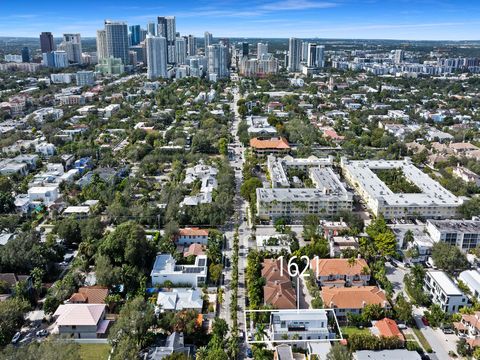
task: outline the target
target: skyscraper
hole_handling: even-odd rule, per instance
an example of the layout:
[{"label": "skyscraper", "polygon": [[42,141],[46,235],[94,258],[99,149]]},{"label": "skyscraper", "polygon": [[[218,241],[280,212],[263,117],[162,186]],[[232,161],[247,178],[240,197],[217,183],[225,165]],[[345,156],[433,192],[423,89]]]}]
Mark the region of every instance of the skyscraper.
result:
[{"label": "skyscraper", "polygon": [[258,60],[262,59],[263,56],[268,54],[268,44],[264,43],[258,43],[257,46],[257,58]]},{"label": "skyscraper", "polygon": [[153,22],[149,22],[147,25],[147,34],[149,34],[153,36],[156,36],[157,32],[157,24],[156,24]]},{"label": "skyscraper", "polygon": [[314,43],[310,43],[308,44],[307,57],[307,63],[308,67],[319,68],[323,67],[324,65],[324,46],[315,44]]},{"label": "skyscraper", "polygon": [[141,29],[140,25],[132,25],[131,27],[130,25],[131,41],[131,46],[134,46],[139,44],[141,40]]},{"label": "skyscraper", "polygon": [[197,51],[197,40],[195,36],[194,35],[190,35],[188,36],[187,45],[187,50],[188,56],[195,56]]},{"label": "skyscraper", "polygon": [[160,15],[157,19],[158,25],[158,36],[166,38],[167,44],[167,59],[168,63],[173,64],[176,62],[175,55],[176,25],[176,21],[174,16],[170,16],[160,17]]},{"label": "skyscraper", "polygon": [[177,37],[175,43],[175,55],[176,63],[182,65],[186,64],[187,48],[187,40],[183,37]]},{"label": "skyscraper", "polygon": [[21,53],[22,58],[22,62],[27,63],[31,61],[31,56],[30,49],[27,47],[23,47]]},{"label": "skyscraper", "polygon": [[403,62],[404,60],[404,50],[398,49],[396,49],[394,55],[394,60],[395,64],[399,64]]},{"label": "skyscraper", "polygon": [[122,22],[118,22],[107,20],[106,19],[105,24],[107,56],[122,59],[123,64],[125,65],[129,64],[129,57],[128,50],[129,52],[128,32],[128,28],[126,23]]},{"label": "skyscraper", "polygon": [[69,62],[81,64],[82,60],[82,54],[81,35],[77,33],[78,34],[64,34],[62,43],[60,44],[58,48],[66,52]]},{"label": "skyscraper", "polygon": [[300,67],[300,62],[302,47],[302,42],[300,39],[296,38],[290,38],[289,41],[289,52],[288,65],[288,69],[290,72],[294,72],[299,71]]},{"label": "skyscraper", "polygon": [[205,51],[205,55],[208,59],[208,50],[209,46],[213,44],[213,35],[211,33],[207,32],[204,33]]},{"label": "skyscraper", "polygon": [[40,42],[41,52],[43,53],[47,53],[55,50],[55,46],[53,36],[51,32],[42,32],[40,35]]},{"label": "skyscraper", "polygon": [[156,37],[148,34],[146,40],[147,74],[147,79],[154,79],[160,77],[167,78],[167,42],[165,37]]},{"label": "skyscraper", "polygon": [[245,42],[240,43],[242,44],[242,57],[248,57],[249,53],[249,43]]},{"label": "skyscraper", "polygon": [[301,46],[301,57],[300,61],[303,62],[307,62],[308,60],[308,49],[309,43],[305,41],[302,41]]},{"label": "skyscraper", "polygon": [[50,51],[52,52],[43,53],[43,64],[46,66],[56,68],[64,68],[68,66],[68,57],[66,52],[64,51]]},{"label": "skyscraper", "polygon": [[97,58],[98,60],[102,59],[106,59],[108,57],[107,48],[106,31],[104,30],[97,30],[96,44],[97,50]]},{"label": "skyscraper", "polygon": [[227,46],[220,44],[213,44],[208,47],[208,71],[209,79],[215,81],[215,80],[227,77],[229,75],[228,66],[228,50]]}]

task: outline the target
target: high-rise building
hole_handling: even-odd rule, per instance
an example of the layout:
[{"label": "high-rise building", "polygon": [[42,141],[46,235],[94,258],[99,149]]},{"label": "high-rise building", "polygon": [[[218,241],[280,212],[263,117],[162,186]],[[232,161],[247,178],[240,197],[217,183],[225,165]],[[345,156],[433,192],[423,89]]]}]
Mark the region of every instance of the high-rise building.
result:
[{"label": "high-rise building", "polygon": [[140,25],[132,25],[131,27],[130,25],[131,41],[131,46],[134,46],[139,44],[141,40],[141,29]]},{"label": "high-rise building", "polygon": [[23,47],[21,53],[22,58],[22,62],[27,63],[29,63],[31,60],[31,56],[30,49],[27,47]]},{"label": "high-rise building", "polygon": [[124,71],[124,66],[121,59],[118,58],[108,57],[109,58],[99,59],[99,63],[95,66],[95,71],[103,74],[114,75],[112,74],[118,75],[123,73]]},{"label": "high-rise building", "polygon": [[153,22],[149,22],[147,25],[147,34],[149,34],[153,36],[156,36],[157,34],[157,24]]},{"label": "high-rise building", "polygon": [[94,83],[94,72],[92,71],[78,71],[76,74],[76,80],[77,86],[92,86]]},{"label": "high-rise building", "polygon": [[43,53],[47,53],[55,50],[55,46],[53,36],[51,32],[42,32],[40,35],[40,42],[41,52]]},{"label": "high-rise building", "polygon": [[263,56],[268,54],[268,44],[266,43],[258,43],[257,46],[257,58],[258,60],[262,59]]},{"label": "high-rise building", "polygon": [[308,49],[309,43],[305,41],[302,41],[301,46],[301,57],[300,61],[303,62],[307,62],[308,60]]},{"label": "high-rise building", "polygon": [[82,61],[82,53],[81,36],[78,32],[77,34],[63,34],[63,42],[59,45],[58,49],[66,52],[68,57],[69,62],[74,63],[80,64]]},{"label": "high-rise building", "polygon": [[149,34],[146,39],[146,46],[147,68],[147,79],[154,79],[160,77],[167,78],[167,41],[165,37],[156,37]]},{"label": "high-rise building", "polygon": [[241,43],[242,47],[242,57],[248,57],[249,53],[249,43],[245,42],[243,42]]},{"label": "high-rise building", "polygon": [[106,41],[107,49],[107,57],[121,58],[124,65],[129,65],[129,55],[128,51],[129,46],[128,37],[128,25],[124,22],[119,22],[107,20],[105,22]]},{"label": "high-rise building", "polygon": [[207,32],[204,33],[205,52],[205,55],[208,59],[208,47],[213,44],[213,35],[211,33]]},{"label": "high-rise building", "polygon": [[316,68],[320,68],[324,66],[324,46],[315,44],[313,43],[309,43],[308,45],[307,58],[307,66],[310,67]]},{"label": "high-rise building", "polygon": [[104,30],[97,30],[96,44],[97,50],[97,56],[98,60],[108,58],[107,48],[106,31]]},{"label": "high-rise building", "polygon": [[399,64],[403,62],[404,60],[404,50],[398,49],[396,49],[394,55],[394,60],[395,64]]},{"label": "high-rise building", "polygon": [[208,47],[208,71],[209,79],[213,81],[224,78],[228,77],[229,73],[228,68],[228,54],[229,52],[227,46],[220,44],[213,44]]},{"label": "high-rise building", "polygon": [[187,45],[187,52],[188,56],[195,56],[197,52],[197,40],[195,36],[194,35],[190,35],[188,36]]},{"label": "high-rise building", "polygon": [[69,65],[67,53],[64,51],[50,51],[52,52],[43,53],[43,64],[48,67],[57,68],[64,68],[68,66]]},{"label": "high-rise building", "polygon": [[140,29],[140,42],[143,42],[146,38],[147,32],[148,34],[147,30],[143,29]]},{"label": "high-rise building", "polygon": [[183,37],[177,37],[175,41],[175,54],[176,64],[178,64],[182,65],[186,64],[187,50],[187,40]]},{"label": "high-rise building", "polygon": [[300,67],[300,62],[302,47],[302,42],[300,39],[296,38],[290,38],[289,41],[289,51],[288,66],[288,70],[291,72],[295,72],[299,71]]},{"label": "high-rise building", "polygon": [[146,64],[145,59],[145,51],[146,53],[145,47],[145,43],[133,46],[132,45],[129,49],[130,52],[136,52],[136,57],[137,61]]},{"label": "high-rise building", "polygon": [[167,44],[167,60],[169,64],[173,64],[176,62],[175,55],[175,42],[177,33],[176,32],[176,20],[174,16],[170,16],[160,17],[160,15],[157,19],[158,25],[158,36],[166,38]]}]

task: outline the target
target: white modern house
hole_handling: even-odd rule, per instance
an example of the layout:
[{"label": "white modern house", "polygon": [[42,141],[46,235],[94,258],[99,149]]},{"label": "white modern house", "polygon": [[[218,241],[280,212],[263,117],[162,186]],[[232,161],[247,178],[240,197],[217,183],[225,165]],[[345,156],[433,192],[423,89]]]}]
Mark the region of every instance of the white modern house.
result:
[{"label": "white modern house", "polygon": [[[400,160],[369,160],[353,161],[342,158],[341,165],[345,178],[356,190],[376,217],[382,213],[385,219],[406,218],[416,218],[421,217],[429,219],[448,219],[457,216],[457,209],[464,201],[460,198],[455,196],[411,163],[410,159]],[[395,193],[377,176],[376,171],[400,169],[405,178],[420,189],[420,193]]]},{"label": "white modern house", "polygon": [[431,270],[426,272],[424,283],[424,289],[429,295],[433,303],[438,304],[442,309],[444,311],[448,313],[456,313],[461,307],[469,307],[470,305],[467,297],[449,277],[445,272],[438,270]]},{"label": "white modern house", "polygon": [[199,255],[196,257],[194,265],[176,265],[176,260],[169,254],[159,254],[156,258],[151,274],[151,279],[153,286],[163,284],[167,281],[177,284],[196,287],[203,285],[207,278],[207,255]]},{"label": "white modern house", "polygon": [[56,201],[60,197],[59,190],[58,186],[41,186],[39,187],[32,187],[28,189],[28,194],[30,202],[37,201],[42,202],[46,205],[49,205]]},{"label": "white modern house", "polygon": [[272,341],[289,339],[304,340],[326,340],[330,339],[332,335],[328,328],[328,320],[327,311],[318,309],[320,310],[309,311],[303,310],[280,310],[271,312],[270,325],[270,337]]},{"label": "white modern house", "polygon": [[429,220],[427,223],[426,229],[431,238],[436,242],[445,242],[451,245],[454,245],[464,251],[468,251],[469,249],[473,249],[480,246],[480,220]]}]

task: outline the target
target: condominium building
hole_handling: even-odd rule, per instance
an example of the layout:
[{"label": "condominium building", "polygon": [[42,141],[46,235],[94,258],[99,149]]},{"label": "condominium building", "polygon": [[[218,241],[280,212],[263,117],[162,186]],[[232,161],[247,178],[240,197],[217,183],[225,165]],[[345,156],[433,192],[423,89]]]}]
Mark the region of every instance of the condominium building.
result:
[{"label": "condominium building", "polygon": [[302,341],[307,340],[327,340],[333,337],[333,334],[329,331],[328,324],[328,320],[327,311],[318,309],[320,310],[284,310],[272,311],[270,319],[270,337],[272,341],[279,340],[293,339]]},{"label": "condominium building", "polygon": [[95,80],[93,71],[78,71],[76,74],[76,82],[78,86],[91,86],[93,85]]},{"label": "condominium building", "polygon": [[445,272],[438,270],[431,270],[426,272],[424,280],[424,289],[429,295],[433,303],[439,305],[444,312],[451,313],[457,313],[461,307],[469,307],[468,298],[449,277]]},{"label": "condominium building", "polygon": [[[357,191],[371,211],[377,216],[381,214],[387,219],[402,218],[408,217],[413,218],[420,217],[438,219],[452,218],[456,216],[458,207],[463,203],[462,199],[455,196],[411,163],[410,159],[400,160],[373,160],[353,161],[342,158],[341,165],[345,178]],[[394,193],[374,172],[388,169],[393,170],[397,169],[401,170],[406,179],[420,189],[420,193]]]},{"label": "condominium building", "polygon": [[264,57],[263,56],[268,54],[268,44],[266,43],[258,43],[257,46],[257,59],[260,60]]},{"label": "condominium building", "polygon": [[105,26],[106,48],[108,57],[120,58],[125,66],[126,65],[129,64],[129,55],[128,51],[129,46],[128,35],[128,27],[126,23],[122,22],[118,22],[107,20],[105,22]]},{"label": "condominium building", "polygon": [[291,72],[296,72],[300,70],[300,64],[302,52],[302,42],[300,39],[294,38],[290,38],[289,41],[289,49],[288,66],[288,70]]},{"label": "condominium building", "polygon": [[214,81],[224,78],[228,77],[229,73],[228,64],[228,48],[224,45],[218,44],[208,45],[208,70],[209,80]]},{"label": "condominium building", "polygon": [[97,52],[97,57],[98,61],[99,61],[108,57],[107,47],[106,32],[105,30],[97,30],[96,42]]},{"label": "condominium building", "polygon": [[105,74],[111,75],[116,74],[118,75],[123,73],[124,71],[124,65],[122,64],[122,60],[118,58],[108,57],[107,58],[99,59],[99,63],[95,66],[95,71],[100,73]]},{"label": "condominium building", "polygon": [[63,50],[67,53],[68,61],[72,63],[80,64],[82,61],[82,52],[81,35],[78,33],[74,34],[63,34],[63,41],[58,47],[59,50]]},{"label": "condominium building", "polygon": [[429,235],[436,243],[441,241],[457,247],[464,251],[477,248],[480,244],[480,220],[428,220],[427,223],[426,229]]},{"label": "condominium building", "polygon": [[166,39],[167,59],[168,64],[175,64],[176,62],[175,54],[176,30],[176,20],[174,16],[168,16],[160,17],[160,15],[157,19],[158,22],[157,35]]},{"label": "condominium building", "polygon": [[187,40],[183,37],[177,37],[175,43],[175,54],[176,64],[179,65],[184,65],[186,64],[187,50]]},{"label": "condominium building", "polygon": [[147,68],[147,78],[151,80],[159,77],[166,78],[168,77],[167,68],[167,40],[163,37],[156,37],[151,35],[147,35],[146,42]]}]

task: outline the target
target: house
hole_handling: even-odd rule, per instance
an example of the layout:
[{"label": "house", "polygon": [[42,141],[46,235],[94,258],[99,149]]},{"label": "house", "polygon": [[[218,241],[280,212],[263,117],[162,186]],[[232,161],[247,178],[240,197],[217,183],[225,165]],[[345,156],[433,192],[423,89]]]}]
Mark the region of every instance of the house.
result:
[{"label": "house", "polygon": [[323,287],[321,291],[321,297],[326,308],[333,309],[339,321],[345,320],[348,313],[360,314],[366,305],[380,305],[383,309],[388,309],[391,307],[384,292],[375,286],[359,286],[357,287]]},{"label": "house", "polygon": [[372,328],[372,332],[376,335],[380,337],[396,337],[405,343],[405,337],[400,330],[397,325],[397,323],[393,320],[388,318],[384,318],[375,322]]},{"label": "house", "polygon": [[157,298],[157,306],[156,311],[160,312],[169,311],[175,311],[188,310],[192,309],[197,311],[197,312],[201,313],[203,306],[203,294],[201,290],[195,289],[175,288],[170,291],[159,291]]},{"label": "house", "polygon": [[248,131],[247,129],[249,135],[254,136],[270,137],[276,135],[276,129],[268,123],[268,118],[259,116],[248,116],[247,119]]},{"label": "house", "polygon": [[445,272],[438,270],[430,270],[426,272],[424,280],[424,289],[429,295],[433,303],[438,304],[442,309],[444,311],[451,314],[458,312],[461,307],[469,307],[468,298],[449,277]]},{"label": "house", "polygon": [[68,301],[68,303],[73,304],[105,304],[105,300],[109,293],[108,288],[100,286],[90,286],[88,287],[83,287],[79,288],[77,292],[73,294]]},{"label": "house", "polygon": [[102,338],[106,336],[110,321],[105,319],[106,309],[106,304],[65,304],[58,307],[53,316],[55,320],[55,331],[61,336],[65,336],[78,339],[83,339]]},{"label": "house", "polygon": [[177,235],[176,239],[176,243],[180,245],[190,245],[195,243],[200,244],[207,245],[209,232],[207,229],[201,229],[197,227],[193,228],[188,228],[180,229]]},{"label": "house", "polygon": [[205,245],[197,244],[192,244],[183,252],[183,256],[185,257],[194,256],[205,255],[204,246]]},{"label": "house", "polygon": [[194,265],[176,265],[176,260],[169,254],[159,254],[156,258],[151,274],[151,278],[153,286],[163,284],[167,281],[178,284],[197,287],[202,285],[206,282],[207,274],[207,255],[200,255],[196,257]]},{"label": "house", "polygon": [[28,195],[31,202],[35,201],[39,201],[44,203],[45,205],[49,205],[53,203],[60,197],[59,190],[58,186],[38,186],[40,187],[35,186],[28,189]]},{"label": "house", "polygon": [[291,345],[287,344],[280,344],[275,347],[274,356],[273,360],[302,360],[306,359],[305,355],[301,353],[293,353]]},{"label": "house", "polygon": [[185,346],[183,333],[174,332],[167,337],[167,339],[159,346],[153,347],[149,349],[148,353],[142,358],[145,360],[160,360],[165,358],[175,353],[180,353],[185,354],[189,359],[191,354],[191,347]]},{"label": "house", "polygon": [[461,321],[452,323],[454,327],[459,334],[465,335],[472,339],[480,339],[480,312],[477,311],[472,314],[461,314]]},{"label": "house", "polygon": [[284,310],[272,311],[270,318],[270,338],[272,341],[279,340],[293,339],[302,340],[327,340],[331,338],[333,334],[331,334],[328,328],[328,319],[327,312],[322,309],[317,309],[313,310],[303,310],[299,311],[295,310]]},{"label": "house", "polygon": [[290,280],[283,281],[279,280],[267,282],[263,288],[264,294],[264,299],[265,305],[270,305],[277,309],[297,309],[296,294],[295,289],[294,289]]},{"label": "house", "polygon": [[254,152],[258,154],[275,153],[287,153],[291,150],[287,140],[282,137],[280,138],[272,138],[267,140],[263,140],[258,138],[254,138],[250,139],[250,146],[254,151]]},{"label": "house", "polygon": [[391,349],[387,350],[376,351],[366,350],[356,351],[353,355],[353,360],[421,360],[422,358],[418,352],[414,351],[409,351],[405,349]]},{"label": "house", "polygon": [[459,178],[468,183],[472,183],[479,187],[480,187],[480,176],[475,173],[467,168],[461,166],[457,166],[452,172],[455,176]]},{"label": "house", "polygon": [[359,248],[358,238],[354,236],[332,236],[329,242],[330,248],[330,257],[334,258],[336,257],[340,257],[344,251],[351,250],[355,250]]},{"label": "house", "polygon": [[0,273],[0,283],[1,283],[6,285],[4,291],[0,291],[0,302],[8,298],[14,294],[15,286],[19,283],[25,281],[27,285],[27,289],[29,292],[32,288],[32,280],[31,276],[27,275],[18,275],[15,273]]},{"label": "house", "polygon": [[264,259],[262,266],[261,276],[266,279],[267,282],[279,281],[283,281],[290,280],[288,273],[288,266],[284,261],[282,270],[281,268],[281,261],[277,259]]},{"label": "house", "polygon": [[311,267],[320,286],[333,286],[337,287],[352,286],[364,286],[368,284],[370,280],[369,268],[367,262],[363,259],[354,259],[354,262],[350,259],[324,259],[314,258],[311,262]]}]

